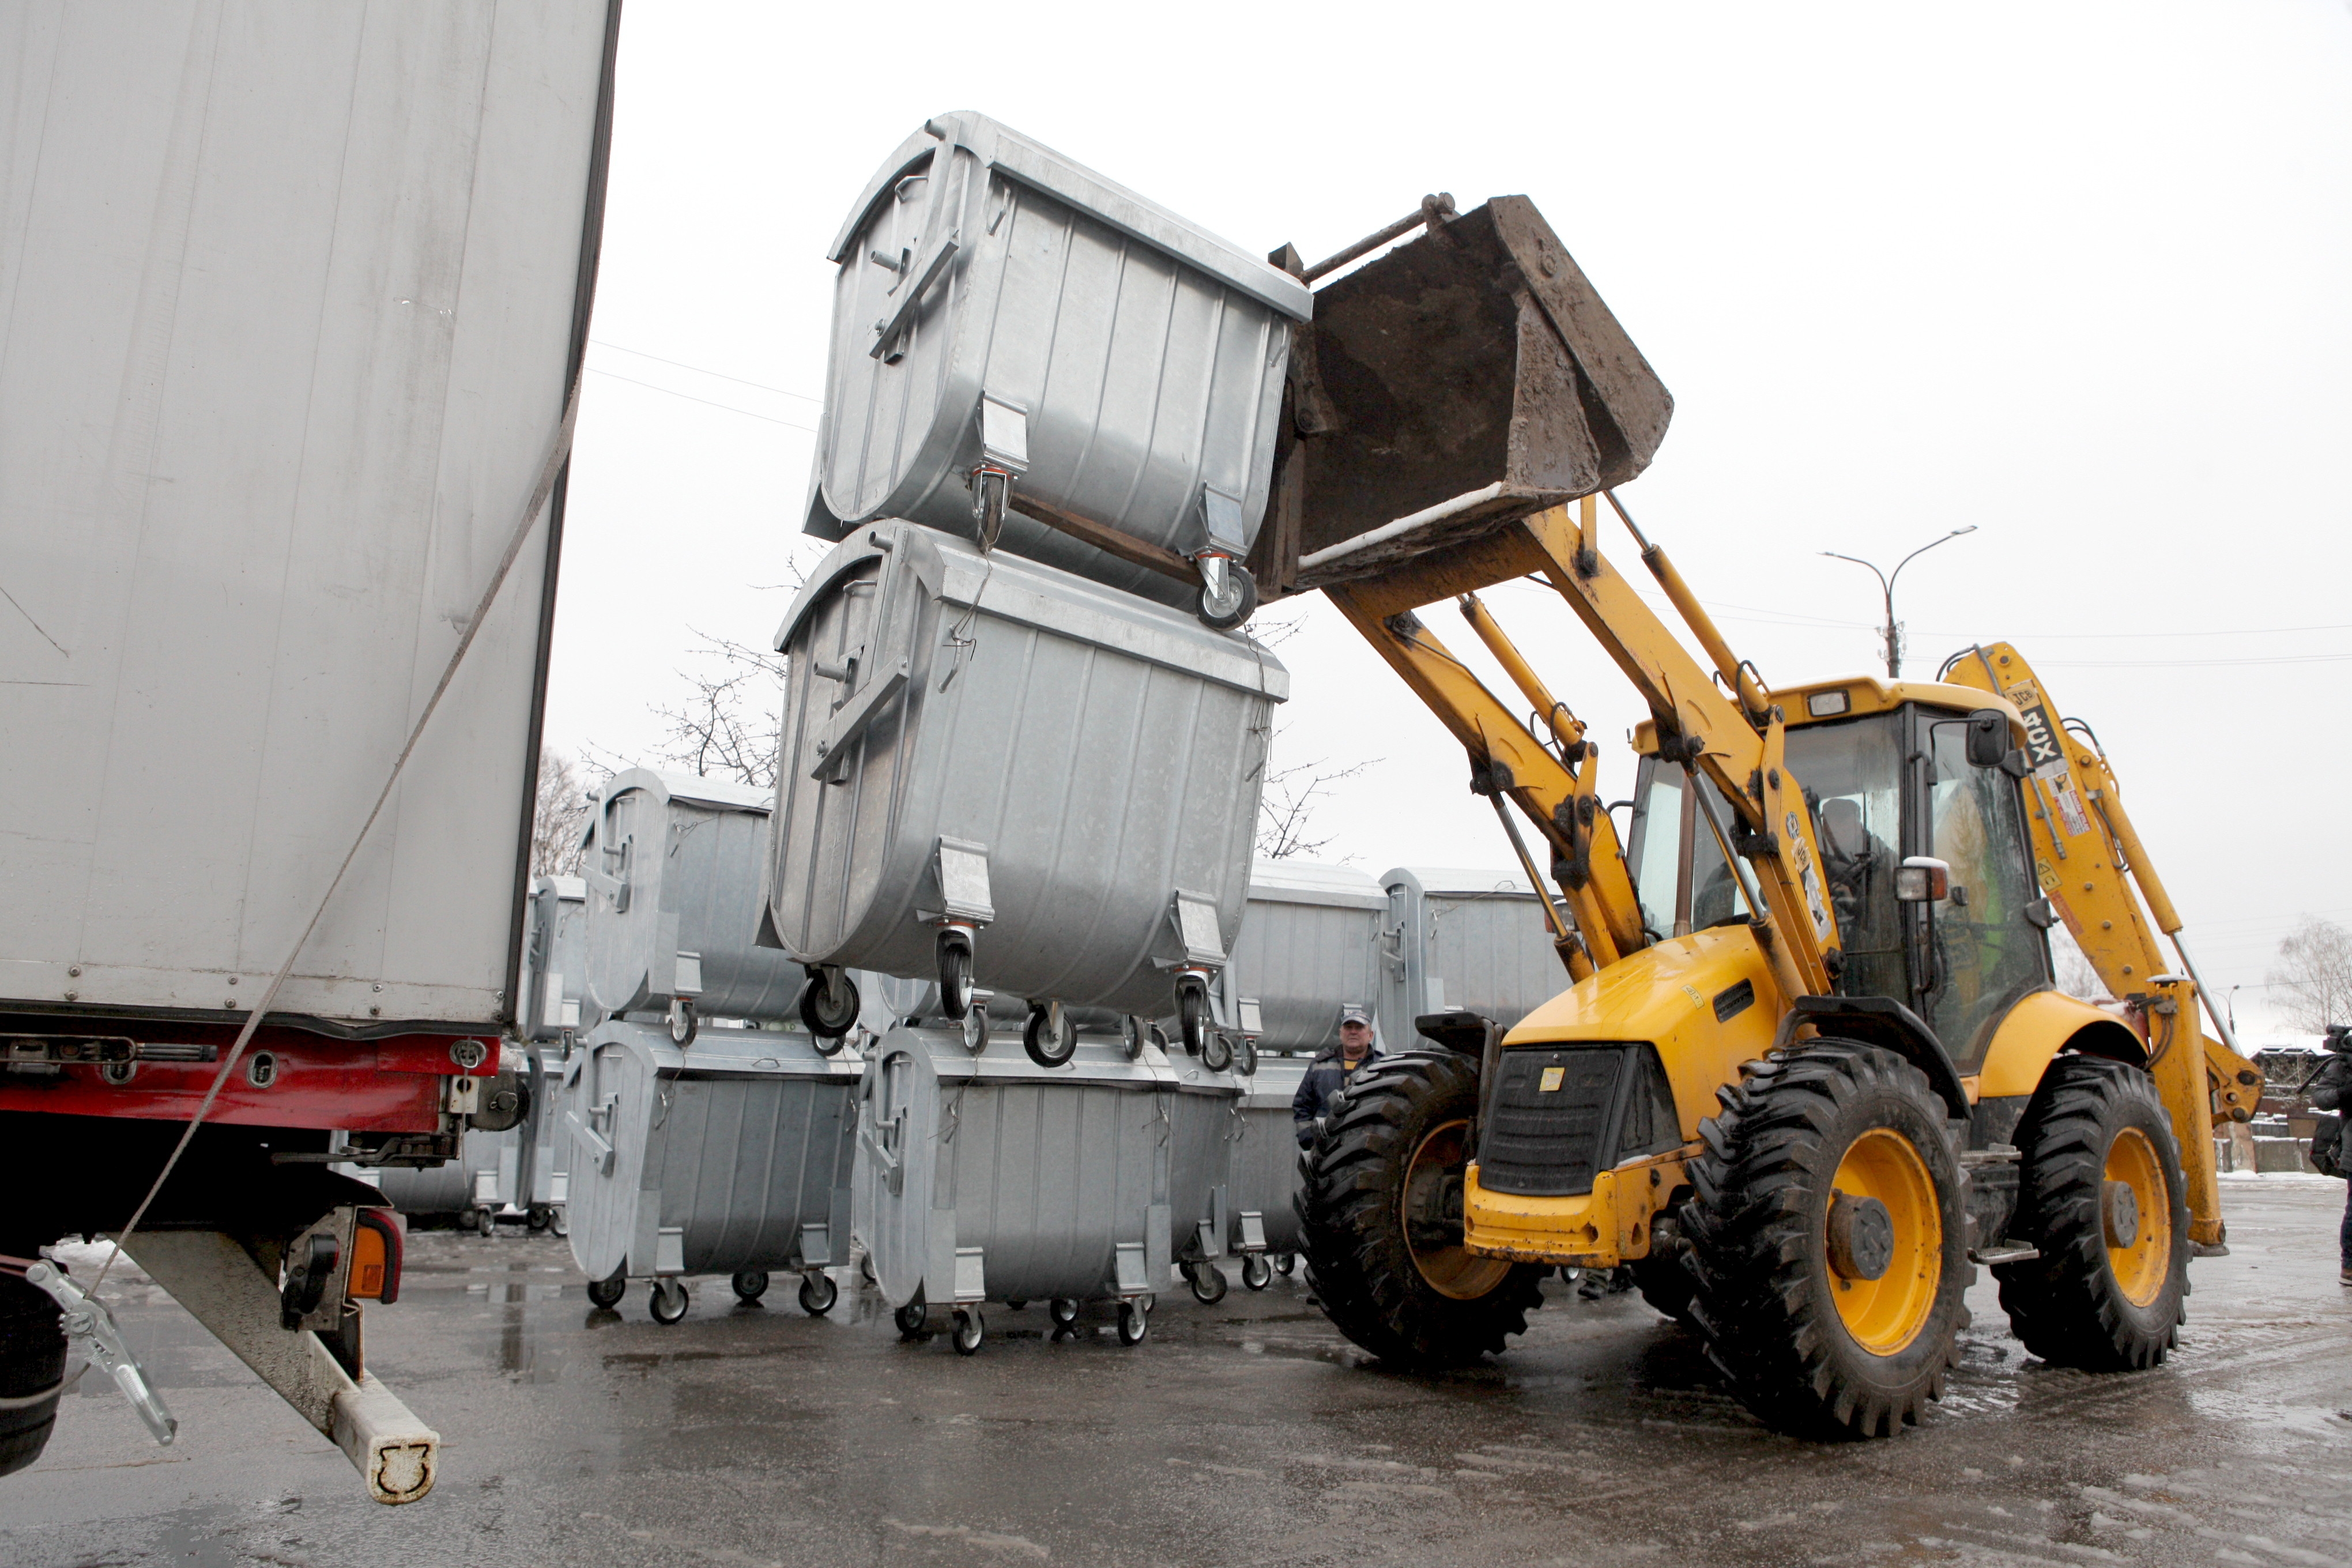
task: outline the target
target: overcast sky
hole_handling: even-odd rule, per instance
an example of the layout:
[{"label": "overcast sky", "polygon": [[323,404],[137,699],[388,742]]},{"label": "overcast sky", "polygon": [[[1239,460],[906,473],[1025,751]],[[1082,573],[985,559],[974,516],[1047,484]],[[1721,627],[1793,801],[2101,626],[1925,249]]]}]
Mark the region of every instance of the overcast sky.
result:
[{"label": "overcast sky", "polygon": [[[625,15],[603,271],[572,478],[547,733],[555,746],[632,755],[655,742],[650,707],[677,692],[692,631],[764,644],[789,602],[778,585],[823,549],[800,537],[834,274],[823,252],[866,178],[927,116],[955,108],[987,112],[1248,248],[1325,254],[1446,189],[1465,210],[1493,195],[1525,193],[1540,207],[1677,398],[1673,427],[1650,471],[1622,495],[1773,684],[1874,668],[1877,584],[1823,549],[1891,562],[1956,526],[1980,530],[1915,563],[1899,587],[1919,678],[1969,641],[2012,638],[2044,669],[2058,706],[2095,726],[2216,987],[2238,984],[2241,1024],[2261,1025],[2260,984],[2276,942],[2304,911],[2352,921],[2342,682],[2352,671],[2347,434],[2352,397],[2352,16],[2343,0],[1963,5],[1676,5],[1290,7],[896,6],[883,21],[853,7],[634,4]],[[1373,763],[1321,805],[1318,828],[1355,865],[1507,865],[1509,853],[1454,742],[1317,596],[1280,651],[1295,676],[1276,762]],[[1634,696],[1557,601],[1525,586],[1489,595],[1507,626],[1609,747],[1604,791],[1630,793]],[[1443,607],[1431,619],[1456,649],[1474,640]],[[1631,572],[1636,552],[1619,531],[1604,546]]]}]

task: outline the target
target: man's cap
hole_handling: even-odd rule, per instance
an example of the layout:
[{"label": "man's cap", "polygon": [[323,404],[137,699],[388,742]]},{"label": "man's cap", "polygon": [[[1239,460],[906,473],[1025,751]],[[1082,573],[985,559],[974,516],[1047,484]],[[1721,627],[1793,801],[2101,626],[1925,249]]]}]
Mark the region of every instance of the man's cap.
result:
[{"label": "man's cap", "polygon": [[1357,1005],[1349,1005],[1343,1008],[1340,1020],[1341,1024],[1357,1023],[1371,1027],[1373,1020],[1366,1009]]}]

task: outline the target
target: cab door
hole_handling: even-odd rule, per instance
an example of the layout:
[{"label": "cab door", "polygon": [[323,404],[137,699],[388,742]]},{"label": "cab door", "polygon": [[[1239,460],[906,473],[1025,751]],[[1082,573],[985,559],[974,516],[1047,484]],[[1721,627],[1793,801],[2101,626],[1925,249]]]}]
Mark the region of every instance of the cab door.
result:
[{"label": "cab door", "polygon": [[1966,759],[1964,714],[1915,708],[1911,798],[1906,852],[1941,859],[1950,867],[1948,897],[1931,903],[1905,905],[1909,966],[1917,1010],[1933,1029],[1962,1074],[1980,1067],[1996,1026],[2017,1002],[2052,984],[2046,933],[2031,917],[2040,893],[2033,873],[2018,783],[1998,767],[1973,767]]}]

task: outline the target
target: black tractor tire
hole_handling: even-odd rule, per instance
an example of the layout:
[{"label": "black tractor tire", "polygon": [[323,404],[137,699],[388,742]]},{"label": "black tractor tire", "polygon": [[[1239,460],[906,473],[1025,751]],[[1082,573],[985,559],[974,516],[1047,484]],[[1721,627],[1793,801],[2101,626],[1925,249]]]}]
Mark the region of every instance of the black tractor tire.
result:
[{"label": "black tractor tire", "polygon": [[[2149,1074],[2126,1063],[2074,1055],[2053,1061],[2015,1136],[2021,1154],[2019,1205],[2010,1234],[2040,1248],[2040,1258],[1995,1267],[2000,1302],[2018,1338],[2031,1353],[2051,1363],[2097,1372],[2140,1370],[2160,1364],[2175,1345],[2188,1292],[2189,1219],[2178,1142]],[[2157,1231],[2144,1203],[2136,1215],[2141,1247],[2113,1248],[2103,1197],[2112,1160],[2132,1158],[2116,1145],[2136,1131],[2143,1176],[2162,1173],[2168,1225]],[[2136,1261],[2145,1277],[2137,1301],[2117,1271]]]},{"label": "black tractor tire", "polygon": [[[0,1273],[0,1395],[20,1400],[55,1389],[63,1378],[68,1348],[58,1309],[53,1298],[16,1275]],[[50,1392],[47,1397],[21,1406],[0,1408],[0,1477],[29,1467],[40,1458],[56,1423],[59,1395]]]},{"label": "black tractor tire", "polygon": [[[1295,1198],[1311,1289],[1323,1310],[1346,1337],[1383,1361],[1412,1367],[1455,1367],[1503,1351],[1509,1337],[1526,1331],[1526,1314],[1541,1305],[1541,1267],[1472,1257],[1461,1250],[1461,1138],[1477,1105],[1475,1065],[1450,1052],[1409,1050],[1381,1058],[1358,1075],[1334,1104],[1302,1162],[1302,1183]],[[1418,1215],[1409,1232],[1406,1212],[1409,1177]]]},{"label": "black tractor tire", "polygon": [[[1811,1439],[1889,1436],[1921,1419],[1927,1403],[1940,1397],[1969,1315],[1962,1298],[1975,1272],[1967,1258],[1966,1180],[1948,1138],[1948,1109],[1921,1071],[1891,1051],[1856,1042],[1812,1040],[1751,1067],[1740,1083],[1718,1089],[1722,1113],[1701,1123],[1705,1150],[1689,1168],[1696,1194],[1682,1211],[1694,1291],[1690,1315],[1715,1364],[1749,1410],[1775,1429]],[[1856,1149],[1891,1151],[1916,1184],[1886,1244],[1895,1261],[1876,1276],[1845,1278],[1832,1261],[1831,1211],[1843,1163]],[[1842,1294],[1885,1278],[1892,1311],[1877,1348],[1864,1343],[1840,1308],[1878,1298]]]}]

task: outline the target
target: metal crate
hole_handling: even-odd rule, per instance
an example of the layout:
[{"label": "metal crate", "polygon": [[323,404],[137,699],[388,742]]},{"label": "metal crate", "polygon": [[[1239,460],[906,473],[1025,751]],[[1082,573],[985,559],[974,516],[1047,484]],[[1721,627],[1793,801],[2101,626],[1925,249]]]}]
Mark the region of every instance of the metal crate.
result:
[{"label": "metal crate", "polygon": [[896,1309],[961,1312],[975,1325],[983,1301],[1071,1303],[1116,1300],[1128,1307],[1125,1321],[1141,1325],[1141,1300],[1165,1286],[1170,1277],[1170,1154],[1163,1105],[1172,1077],[1156,1049],[1130,1061],[1118,1043],[1082,1037],[1070,1066],[1047,1070],[1032,1064],[1013,1035],[990,1036],[975,1053],[961,1032],[900,1026],[879,1043],[861,1089],[856,1136],[856,1223],[882,1292]]},{"label": "metal crate", "polygon": [[756,942],[761,913],[761,875],[771,803],[766,792],[712,779],[675,776],[640,768],[617,774],[601,791],[586,837],[583,874],[588,894],[585,951],[586,1004],[601,1018],[673,1012],[688,1004],[697,1016],[762,1021],[793,1019],[807,975],[800,965]]},{"label": "metal crate", "polygon": [[1287,697],[1287,672],[1246,637],[1210,631],[1184,615],[1002,552],[990,557],[933,531],[894,521],[862,529],[828,556],[800,596],[777,639],[789,658],[766,934],[795,959],[924,979],[937,973],[939,944],[968,932],[978,984],[1002,993],[1152,1017],[1171,1008],[1179,973],[1214,974],[1240,925],[1273,705]]},{"label": "metal crate", "polygon": [[1377,953],[1390,904],[1381,883],[1353,868],[1283,860],[1258,862],[1252,870],[1247,903],[1228,974],[1227,990],[1257,1000],[1262,1034],[1260,1051],[1314,1053],[1337,1043],[1340,1014],[1346,1005],[1374,1007],[1379,982]]},{"label": "metal crate", "polygon": [[1190,605],[1198,590],[1019,513],[1024,500],[1077,516],[1165,552],[1245,556],[1265,514],[1293,324],[1309,318],[1311,295],[1291,276],[986,117],[967,112],[938,116],[901,145],[866,184],[828,254],[839,265],[826,388],[806,528],[830,540],[877,518],[903,518],[968,536],[975,531],[972,472],[986,466],[1012,475],[1012,513],[1003,519],[1002,547],[1168,604]]},{"label": "metal crate", "polygon": [[1415,1044],[1415,1017],[1451,1009],[1475,1011],[1507,1029],[1545,1001],[1568,989],[1570,981],[1557,954],[1536,893],[1517,873],[1436,868],[1397,868],[1380,878],[1389,899],[1378,1020],[1385,1049]]},{"label": "metal crate", "polygon": [[[590,1032],[565,1065],[560,1087],[561,1141],[568,1144],[570,1240],[576,1261],[593,1282],[655,1278],[684,1310],[680,1276],[794,1270],[820,1281],[822,1269],[846,1263],[856,1095],[865,1063],[854,1056],[819,1054],[808,1035],[768,1029],[706,1027],[689,1047],[678,1047],[663,1026],[613,1020]],[[828,1306],[833,1286],[824,1280],[812,1286]]]}]

